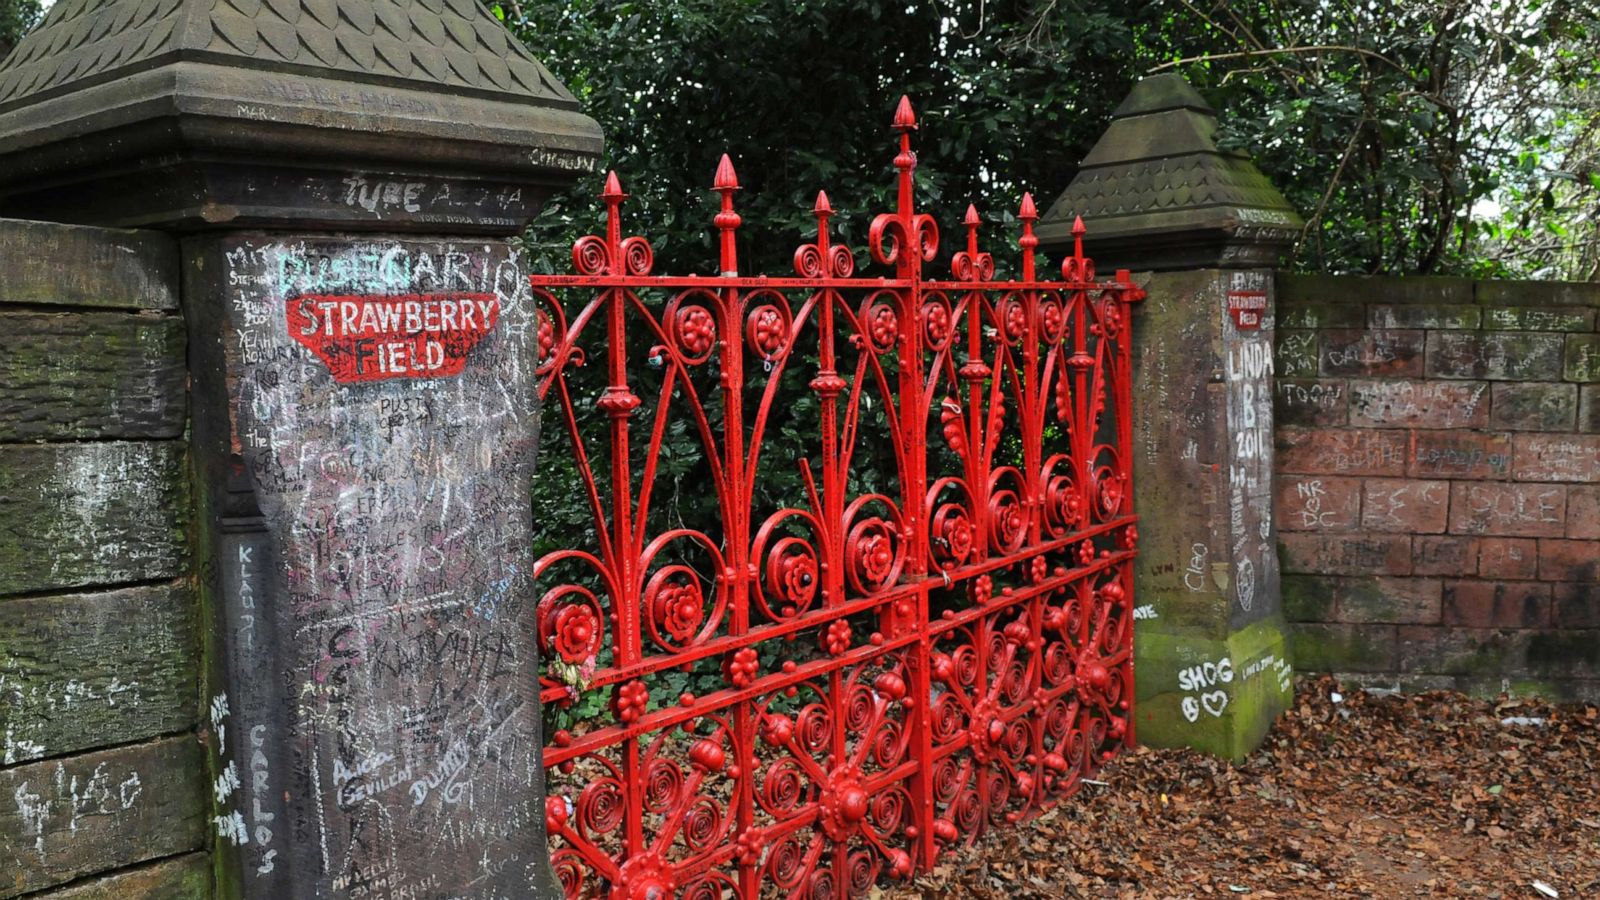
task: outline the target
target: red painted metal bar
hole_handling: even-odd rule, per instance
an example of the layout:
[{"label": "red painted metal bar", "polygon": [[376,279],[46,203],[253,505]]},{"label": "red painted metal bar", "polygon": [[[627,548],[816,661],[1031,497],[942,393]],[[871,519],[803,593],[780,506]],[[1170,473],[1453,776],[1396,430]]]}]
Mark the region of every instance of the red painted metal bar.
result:
[{"label": "red painted metal bar", "polygon": [[[1128,306],[1143,297],[1124,272],[1100,282],[1079,244],[1055,281],[1038,278],[1032,197],[1021,200],[1020,278],[996,281],[993,255],[980,249],[978,211],[969,207],[948,280],[923,277],[938,254],[938,225],[915,207],[914,113],[903,99],[891,124],[897,136],[895,209],[871,220],[867,256],[885,275],[856,275],[856,254],[832,238],[827,194],[816,197],[816,238],[795,250],[793,277],[740,275],[736,173],[726,156],[716,170],[718,276],[655,276],[649,242],[622,234],[623,189],[613,173],[603,189],[607,231],[574,244],[574,274],[531,279],[540,314],[539,392],[562,434],[576,500],[592,512],[591,531],[536,563],[543,701],[560,710],[600,691],[610,712],[547,734],[547,823],[554,865],[571,898],[850,897],[932,865],[941,852],[1072,795],[1086,775],[1132,740],[1132,562],[1137,541],[1131,488]],[[686,447],[695,455],[693,495],[714,499],[715,514],[687,521],[677,512],[686,486],[664,476],[664,465],[681,466]]]}]

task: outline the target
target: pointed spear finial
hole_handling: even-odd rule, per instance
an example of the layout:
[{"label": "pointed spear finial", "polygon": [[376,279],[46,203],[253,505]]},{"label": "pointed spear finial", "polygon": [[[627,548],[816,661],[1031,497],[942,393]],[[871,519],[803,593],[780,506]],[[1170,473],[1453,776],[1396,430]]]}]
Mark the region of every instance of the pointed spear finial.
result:
[{"label": "pointed spear finial", "polygon": [[814,214],[820,217],[828,217],[832,215],[834,211],[829,200],[824,190],[819,190],[813,210]]},{"label": "pointed spear finial", "polygon": [[1033,231],[1033,222],[1039,217],[1030,192],[1024,192],[1018,215],[1023,225],[1023,233],[1019,240],[1019,244],[1023,251],[1023,281],[1031,281],[1035,280],[1035,249],[1039,242]]},{"label": "pointed spear finial", "polygon": [[1028,221],[1037,220],[1038,216],[1035,204],[1030,192],[1025,192],[1022,199],[1018,215],[1021,220]]},{"label": "pointed spear finial", "polygon": [[719,161],[714,178],[713,189],[720,192],[736,190],[740,189],[735,171],[729,155],[724,153]]},{"label": "pointed spear finial", "polygon": [[1071,230],[1074,240],[1074,257],[1079,259],[1083,258],[1083,239],[1087,230],[1084,224],[1081,216],[1076,216]]},{"label": "pointed spear finial", "polygon": [[608,172],[601,196],[602,200],[609,202],[620,202],[628,197],[621,188],[620,181],[614,169]]},{"label": "pointed spear finial", "polygon": [[723,276],[731,277],[736,276],[738,270],[735,233],[742,220],[733,207],[733,193],[740,189],[730,157],[725,152],[721,157],[714,178],[713,189],[721,195],[721,209],[714,218],[714,224],[720,232],[720,271]]},{"label": "pointed spear finial", "polygon": [[916,130],[918,126],[915,115],[908,96],[902,95],[895,112],[892,127],[897,130],[902,131]]},{"label": "pointed spear finial", "polygon": [[976,228],[982,223],[974,204],[969,203],[964,217],[963,224],[970,228]]}]

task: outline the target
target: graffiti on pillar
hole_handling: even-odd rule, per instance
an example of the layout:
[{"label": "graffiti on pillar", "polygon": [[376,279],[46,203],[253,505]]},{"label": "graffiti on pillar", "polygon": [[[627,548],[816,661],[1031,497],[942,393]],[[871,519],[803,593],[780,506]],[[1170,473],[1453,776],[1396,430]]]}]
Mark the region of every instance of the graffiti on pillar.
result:
[{"label": "graffiti on pillar", "polygon": [[531,517],[528,494],[535,426],[532,381],[536,355],[530,287],[515,250],[503,243],[239,236],[223,239],[201,269],[219,303],[220,354],[230,438],[260,515],[230,520],[218,568],[229,713],[216,730],[216,831],[251,897],[520,897],[548,870],[542,823],[537,664],[532,651],[533,609],[509,600],[528,591]]},{"label": "graffiti on pillar", "polygon": [[[1267,286],[1265,271],[1243,271],[1230,274],[1225,299],[1226,313],[1237,337],[1228,342],[1226,366],[1228,432],[1230,439],[1228,477],[1229,527],[1233,564],[1232,583],[1236,603],[1244,613],[1252,612],[1257,597],[1267,592],[1271,579],[1275,578],[1275,550],[1271,530],[1272,440],[1272,381],[1274,365],[1271,322],[1263,323],[1259,313],[1266,308]],[[1241,317],[1242,299],[1260,304],[1254,319]]]}]

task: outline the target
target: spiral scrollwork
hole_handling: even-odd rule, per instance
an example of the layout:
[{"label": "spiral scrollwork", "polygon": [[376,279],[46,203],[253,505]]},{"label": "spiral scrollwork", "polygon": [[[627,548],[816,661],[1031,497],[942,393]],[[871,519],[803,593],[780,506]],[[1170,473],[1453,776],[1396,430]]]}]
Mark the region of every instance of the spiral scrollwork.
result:
[{"label": "spiral scrollwork", "polygon": [[824,259],[824,255],[816,243],[806,243],[796,249],[793,262],[796,273],[805,278],[849,278],[854,272],[855,265],[854,254],[847,246],[835,244],[830,246]]},{"label": "spiral scrollwork", "polygon": [[954,254],[951,261],[952,276],[959,281],[990,281],[994,278],[995,266],[993,256],[987,252],[980,252],[975,255],[961,251]]},{"label": "spiral scrollwork", "polygon": [[866,893],[877,880],[879,868],[878,859],[872,852],[861,850],[850,854],[847,861],[848,881],[848,889],[851,896],[858,896]]},{"label": "spiral scrollwork", "polygon": [[551,864],[564,897],[582,897],[588,893],[587,885],[589,868],[580,854],[569,848],[562,848],[551,852]]},{"label": "spiral scrollwork", "polygon": [[796,719],[796,731],[801,746],[810,753],[823,753],[830,747],[832,731],[832,715],[828,707],[820,704],[810,704],[803,709]]},{"label": "spiral scrollwork", "polygon": [[609,834],[622,824],[626,810],[626,801],[620,782],[613,778],[603,778],[590,783],[580,792],[576,807],[577,813],[576,820],[581,833],[591,837]]},{"label": "spiral scrollwork", "polygon": [[573,245],[572,254],[574,267],[578,273],[591,276],[609,273],[612,263],[610,249],[604,238],[592,235],[580,238]]},{"label": "spiral scrollwork", "polygon": [[653,251],[649,242],[643,237],[634,236],[624,239],[620,244],[622,257],[627,275],[640,276],[649,274],[653,267]]},{"label": "spiral scrollwork", "polygon": [[780,818],[789,816],[796,812],[806,799],[806,780],[798,764],[789,758],[772,763],[765,769],[757,797],[766,812]]},{"label": "spiral scrollwork", "polygon": [[698,796],[683,815],[683,822],[680,833],[686,846],[692,851],[697,853],[718,845],[723,832],[724,814],[721,804],[707,796]]},{"label": "spiral scrollwork", "polygon": [[1093,282],[1095,275],[1095,268],[1092,259],[1079,256],[1069,256],[1062,260],[1061,270],[1063,279],[1068,282],[1079,283]]},{"label": "spiral scrollwork", "polygon": [[768,875],[774,884],[783,890],[790,890],[797,886],[806,875],[806,851],[796,834],[790,834],[779,840],[768,853],[766,865]]},{"label": "spiral scrollwork", "polygon": [[665,812],[678,798],[684,785],[684,774],[681,766],[671,760],[659,758],[650,763],[645,773],[643,801],[646,810],[656,813]]}]

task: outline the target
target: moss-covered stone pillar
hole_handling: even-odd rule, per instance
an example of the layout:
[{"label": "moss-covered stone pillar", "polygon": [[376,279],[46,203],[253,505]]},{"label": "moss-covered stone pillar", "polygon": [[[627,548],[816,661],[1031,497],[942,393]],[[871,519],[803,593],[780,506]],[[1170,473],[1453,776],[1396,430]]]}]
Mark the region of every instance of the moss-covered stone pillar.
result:
[{"label": "moss-covered stone pillar", "polygon": [[165,229],[182,237],[182,305],[187,327],[196,548],[208,675],[201,703],[217,896],[274,899],[307,897],[540,897],[552,894],[544,831],[536,633],[529,597],[537,319],[514,237],[554,189],[596,166],[601,137],[570,94],[474,0],[365,0],[216,3],[206,0],[60,2],[0,69],[0,215]]},{"label": "moss-covered stone pillar", "polygon": [[1149,293],[1134,319],[1135,506],[1141,518],[1135,621],[1137,735],[1153,746],[1187,746],[1238,759],[1255,747],[1292,695],[1273,529],[1272,401],[1273,283],[1270,269],[1299,229],[1300,219],[1247,158],[1217,149],[1215,113],[1183,79],[1171,74],[1147,78],[1134,88],[1066,191],[1054,202],[1039,230],[1043,246],[1061,253],[1070,248],[1072,220],[1081,215],[1087,227],[1086,249],[1100,270],[1131,268]]}]

